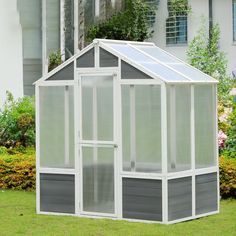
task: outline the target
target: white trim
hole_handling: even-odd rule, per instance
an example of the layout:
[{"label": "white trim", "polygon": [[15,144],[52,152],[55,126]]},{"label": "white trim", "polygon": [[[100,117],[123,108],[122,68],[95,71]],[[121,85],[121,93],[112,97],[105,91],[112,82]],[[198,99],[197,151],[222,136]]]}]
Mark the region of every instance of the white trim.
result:
[{"label": "white trim", "polygon": [[39,171],[40,165],[40,109],[39,90],[39,86],[35,86],[35,93],[36,99],[35,103],[36,109],[35,108],[36,115],[35,113],[36,119],[35,117],[36,133],[36,212],[39,213],[40,211],[40,175]]},{"label": "white trim", "polygon": [[62,56],[60,57],[62,57],[62,61],[65,61],[65,0],[60,0],[60,51]]},{"label": "white trim", "polygon": [[96,42],[101,43],[99,42],[104,43],[108,43],[121,44],[125,44],[129,43],[135,45],[153,46],[155,46],[155,44],[150,42],[143,42],[133,41],[119,40],[103,39],[95,39],[94,38],[93,43],[98,43]]},{"label": "white trim", "polygon": [[47,23],[46,4],[47,0],[42,0],[42,73],[44,77],[47,74],[48,70],[47,53],[47,34],[46,36],[47,28]]},{"label": "white trim", "polygon": [[63,168],[53,168],[41,167],[37,170],[41,173],[47,173],[51,174],[49,173],[56,174],[70,174],[74,175],[75,173],[75,169],[73,168],[67,168],[69,169]]},{"label": "white trim", "polygon": [[190,98],[191,102],[190,109],[190,120],[191,128],[190,126],[191,142],[191,162],[192,180],[192,215],[195,216],[196,212],[196,182],[195,159],[195,114],[194,110],[195,106],[194,99],[194,85],[191,85],[190,90]]},{"label": "white trim", "polygon": [[167,159],[168,161],[168,156],[167,149],[168,151],[167,144],[167,88],[165,84],[162,84],[161,87],[161,131],[162,155],[161,159],[162,161],[162,172],[164,176],[162,180],[162,219],[163,223],[167,223],[168,221],[168,187],[167,182],[168,166]]},{"label": "white trim", "polygon": [[51,86],[73,86],[74,84],[74,80],[57,80],[53,81],[43,81],[36,84],[41,87],[44,86],[48,87]]},{"label": "white trim", "polygon": [[159,85],[163,84],[163,82],[152,79],[122,79],[119,81],[121,85]]},{"label": "white trim", "polygon": [[78,52],[78,47],[79,29],[78,31],[79,27],[79,2],[78,0],[74,0],[74,54],[77,54]]},{"label": "white trim", "polygon": [[121,171],[121,177],[124,178],[142,179],[151,179],[162,180],[163,177],[164,179],[164,175],[160,174],[149,173],[148,175],[148,173],[138,172],[127,172],[123,171],[122,173]]}]

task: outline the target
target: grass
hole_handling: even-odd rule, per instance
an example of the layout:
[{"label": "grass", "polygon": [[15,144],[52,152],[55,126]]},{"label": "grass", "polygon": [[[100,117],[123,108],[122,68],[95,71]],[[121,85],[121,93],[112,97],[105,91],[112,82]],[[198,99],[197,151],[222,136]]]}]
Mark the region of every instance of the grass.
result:
[{"label": "grass", "polygon": [[52,235],[101,236],[145,236],[143,235],[152,236],[163,236],[161,235],[175,236],[182,235],[180,236],[204,235],[213,236],[236,235],[236,200],[225,200],[221,201],[221,213],[219,214],[173,225],[148,224],[140,223],[134,223],[125,221],[104,219],[93,219],[65,216],[36,215],[35,210],[35,192],[13,191],[8,190],[6,191],[0,190],[0,236],[23,235]]}]

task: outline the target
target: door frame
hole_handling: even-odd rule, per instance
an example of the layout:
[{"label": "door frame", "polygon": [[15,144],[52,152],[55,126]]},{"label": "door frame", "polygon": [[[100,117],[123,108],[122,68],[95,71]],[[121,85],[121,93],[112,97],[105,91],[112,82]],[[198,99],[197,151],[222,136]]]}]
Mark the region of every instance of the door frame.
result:
[{"label": "door frame", "polygon": [[[118,218],[118,188],[119,184],[118,167],[118,155],[119,151],[118,139],[119,141],[118,132],[118,118],[119,120],[117,105],[118,105],[118,101],[117,97],[118,93],[117,78],[117,71],[113,70],[101,69],[97,69],[91,68],[89,72],[86,68],[86,70],[80,70],[76,72],[75,84],[74,91],[75,91],[74,96],[75,100],[74,105],[75,115],[74,113],[75,121],[75,167],[76,171],[75,178],[75,198],[76,214],[83,215],[92,216],[109,217]],[[83,146],[90,147],[100,147],[113,148],[114,152],[114,210],[114,214],[107,213],[93,212],[83,211],[83,169],[82,162],[83,164],[82,151]],[[84,140],[82,138],[82,87],[81,80],[83,76],[111,76],[113,79],[113,141]]]}]

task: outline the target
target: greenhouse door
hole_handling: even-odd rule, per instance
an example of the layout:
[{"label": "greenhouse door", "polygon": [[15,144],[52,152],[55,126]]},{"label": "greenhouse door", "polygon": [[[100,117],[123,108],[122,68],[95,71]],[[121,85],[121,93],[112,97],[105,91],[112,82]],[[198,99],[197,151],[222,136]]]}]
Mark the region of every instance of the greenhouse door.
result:
[{"label": "greenhouse door", "polygon": [[116,150],[114,126],[115,115],[114,114],[114,79],[112,75],[98,74],[100,75],[89,75],[79,75],[79,81],[80,121],[80,157],[80,171],[82,174],[80,180],[81,190],[80,197],[81,201],[80,206],[82,214],[99,215],[110,215],[115,216],[115,162]]}]

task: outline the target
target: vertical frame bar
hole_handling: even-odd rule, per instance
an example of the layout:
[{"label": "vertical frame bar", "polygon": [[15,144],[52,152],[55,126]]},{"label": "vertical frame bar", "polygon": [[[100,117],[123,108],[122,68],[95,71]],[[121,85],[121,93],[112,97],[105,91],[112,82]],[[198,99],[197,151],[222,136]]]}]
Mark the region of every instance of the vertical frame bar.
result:
[{"label": "vertical frame bar", "polygon": [[213,96],[214,106],[215,124],[215,158],[217,169],[217,203],[217,210],[219,213],[220,209],[220,181],[219,164],[219,158],[218,141],[218,102],[217,89],[217,85],[213,85],[212,87],[213,91]]},{"label": "vertical frame bar", "polygon": [[74,132],[74,142],[75,146],[74,147],[75,167],[75,214],[79,214],[80,212],[80,200],[81,202],[80,195],[80,179],[81,177],[80,168],[79,157],[80,159],[79,140],[79,124],[81,117],[80,119],[79,106],[79,84],[78,75],[76,72],[76,59],[74,62]]},{"label": "vertical frame bar", "polygon": [[65,0],[60,0],[60,49],[62,57],[62,61],[65,61],[65,11],[64,6],[65,8]]},{"label": "vertical frame bar", "polygon": [[123,212],[123,203],[122,198],[123,200],[122,191],[122,177],[121,172],[122,174],[123,167],[122,142],[122,107],[121,88],[121,82],[120,84],[121,76],[121,66],[120,59],[118,59],[118,65],[119,69],[117,74],[115,78],[114,79],[114,85],[116,89],[115,100],[116,98],[116,105],[115,109],[116,113],[115,116],[117,117],[115,125],[116,128],[117,126],[117,140],[114,141],[116,141],[118,146],[117,151],[117,175],[116,173],[117,179],[116,187],[117,191],[117,202],[116,206],[117,210],[117,217],[122,220]]},{"label": "vertical frame bar", "polygon": [[167,158],[167,97],[166,86],[163,82],[161,85],[161,122],[162,150],[162,172],[163,176],[162,181],[162,219],[163,223],[167,223],[168,221],[168,184],[167,175],[168,171]]},{"label": "vertical frame bar", "polygon": [[78,20],[79,16],[78,12],[79,10],[79,4],[78,2],[80,1],[74,0],[74,54],[76,54],[78,50],[78,37],[79,39],[78,33],[79,29],[78,31],[79,25],[79,18]]},{"label": "vertical frame bar", "polygon": [[48,69],[47,56],[47,33],[46,35],[47,28],[46,5],[46,0],[42,0],[42,71],[43,73],[41,74],[45,75],[46,74]]},{"label": "vertical frame bar", "polygon": [[35,87],[36,106],[35,113],[36,111],[36,213],[39,214],[40,212],[40,175],[39,171],[40,167],[40,98],[39,86],[37,84]]},{"label": "vertical frame bar", "polygon": [[195,186],[196,181],[195,164],[195,114],[194,107],[195,109],[194,100],[194,85],[192,85],[190,86],[191,92],[191,109],[190,113],[191,121],[191,161],[192,179],[192,216],[195,216],[196,212],[196,184]]}]

